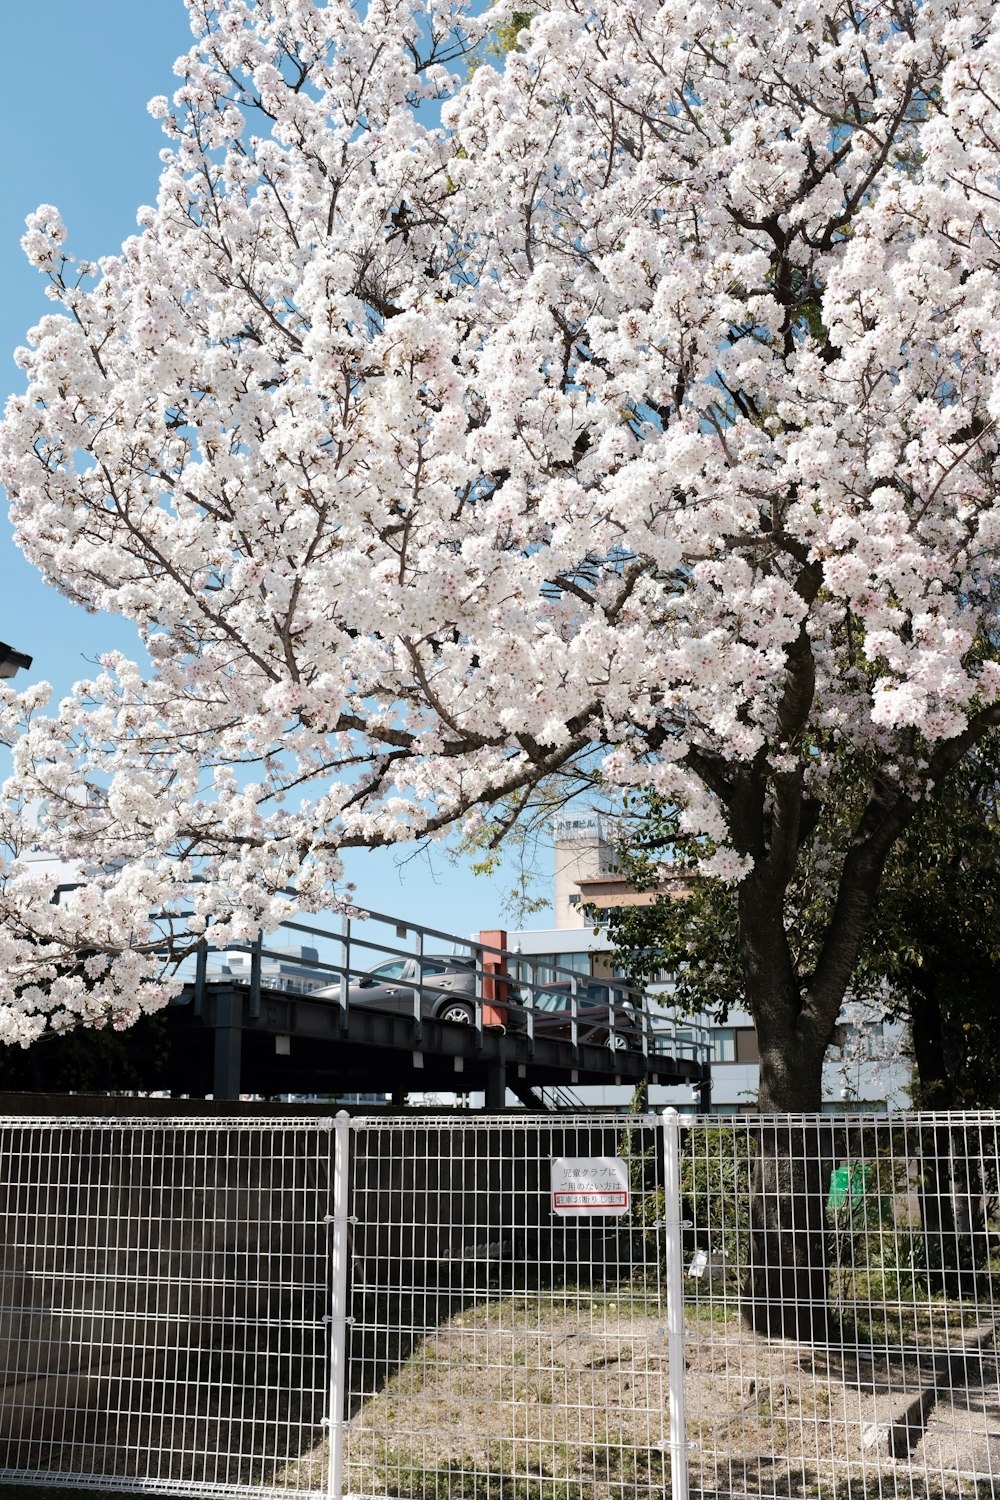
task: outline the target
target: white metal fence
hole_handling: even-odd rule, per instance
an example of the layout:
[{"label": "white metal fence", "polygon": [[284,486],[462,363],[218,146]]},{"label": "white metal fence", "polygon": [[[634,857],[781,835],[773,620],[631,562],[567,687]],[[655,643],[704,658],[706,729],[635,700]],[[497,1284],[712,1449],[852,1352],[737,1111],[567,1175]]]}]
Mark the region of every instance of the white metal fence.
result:
[{"label": "white metal fence", "polygon": [[[662,1221],[664,1184],[661,1122],[586,1117],[554,1123],[527,1116],[500,1120],[370,1121],[356,1131],[352,1181],[354,1274],[349,1349],[348,1429],[343,1434],[343,1486],[346,1494],[463,1500],[549,1500],[661,1493],[668,1473],[670,1438],[668,1297]],[[553,1214],[552,1159],[624,1161],[624,1183],[643,1178],[654,1205],[649,1233],[631,1214]],[[680,1286],[679,1244],[673,1276]]]},{"label": "white metal fence", "polygon": [[831,1118],[544,1117],[525,1115],[275,1121],[0,1120],[0,1343],[5,1391],[0,1439],[0,1480],[195,1496],[402,1497],[417,1500],[770,1500],[787,1497],[987,1497],[1000,1487],[1000,1378],[998,1370],[1000,1119],[992,1115]]},{"label": "white metal fence", "polygon": [[1000,1491],[1000,1371],[997,1342],[1000,1313],[999,1117],[986,1114],[701,1121],[682,1133],[681,1183],[685,1252],[685,1387],[690,1491],[695,1496],[821,1496],[844,1500],[866,1497],[988,1497]]},{"label": "white metal fence", "polygon": [[330,1226],[322,1222],[328,1211],[332,1123],[174,1119],[169,1121],[0,1118],[0,1482],[27,1481],[116,1491],[208,1495],[326,1494],[325,1478],[301,1471],[299,1459],[321,1440],[329,1405]]}]

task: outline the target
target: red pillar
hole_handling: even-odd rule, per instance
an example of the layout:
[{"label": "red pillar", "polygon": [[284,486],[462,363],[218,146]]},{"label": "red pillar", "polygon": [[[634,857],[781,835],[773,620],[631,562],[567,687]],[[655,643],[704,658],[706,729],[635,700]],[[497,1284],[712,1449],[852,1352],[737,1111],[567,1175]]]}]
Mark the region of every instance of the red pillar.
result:
[{"label": "red pillar", "polygon": [[483,978],[483,1025],[505,1025],[507,1020],[507,966],[505,953],[490,952],[490,949],[507,949],[508,936],[506,931],[497,929],[480,932],[479,941],[483,946],[482,958]]}]

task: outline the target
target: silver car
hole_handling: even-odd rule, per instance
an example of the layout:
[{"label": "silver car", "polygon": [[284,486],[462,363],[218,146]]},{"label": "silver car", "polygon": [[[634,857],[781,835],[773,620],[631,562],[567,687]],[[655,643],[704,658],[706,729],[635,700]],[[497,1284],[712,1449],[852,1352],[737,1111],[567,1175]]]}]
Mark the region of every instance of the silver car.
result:
[{"label": "silver car", "polygon": [[[425,954],[420,960],[416,956],[395,958],[378,965],[360,979],[351,981],[348,988],[349,1006],[361,1006],[395,1014],[414,1015],[418,979],[420,983],[420,1017],[467,1025],[475,1024],[478,963],[474,956]],[[336,984],[315,991],[316,998],[340,998],[340,985]],[[516,987],[508,981],[509,999],[516,1004],[521,999]],[[508,1024],[515,1013],[512,1008],[508,1015]]]}]

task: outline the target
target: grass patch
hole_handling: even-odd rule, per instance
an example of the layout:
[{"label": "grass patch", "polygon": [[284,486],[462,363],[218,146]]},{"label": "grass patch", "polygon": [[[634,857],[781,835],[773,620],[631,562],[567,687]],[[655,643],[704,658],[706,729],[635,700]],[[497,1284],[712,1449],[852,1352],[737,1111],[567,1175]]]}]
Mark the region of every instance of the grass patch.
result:
[{"label": "grass patch", "polygon": [[446,1466],[431,1467],[415,1459],[409,1449],[387,1448],[373,1466],[374,1478],[388,1491],[407,1500],[591,1500],[604,1486],[627,1487],[629,1493],[646,1500],[664,1496],[669,1486],[669,1468],[663,1454],[616,1445],[596,1447],[584,1452],[556,1444],[545,1456],[545,1462],[530,1463],[515,1444],[493,1444],[483,1453],[459,1455]]}]

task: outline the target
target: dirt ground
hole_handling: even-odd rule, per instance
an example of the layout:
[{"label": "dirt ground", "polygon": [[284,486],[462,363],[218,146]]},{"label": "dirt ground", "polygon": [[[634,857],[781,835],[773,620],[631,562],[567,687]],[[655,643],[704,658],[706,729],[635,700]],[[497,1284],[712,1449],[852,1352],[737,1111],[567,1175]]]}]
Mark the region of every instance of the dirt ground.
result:
[{"label": "dirt ground", "polygon": [[[670,1500],[671,1440],[666,1309],[656,1296],[624,1287],[529,1296],[482,1294],[460,1299],[446,1316],[429,1298],[390,1308],[362,1307],[350,1335],[350,1418],[343,1449],[345,1495],[420,1500]],[[685,1330],[685,1399],[691,1500],[983,1500],[1000,1492],[1000,1383],[995,1326],[954,1324],[948,1358],[936,1337],[934,1359],[898,1344],[815,1347],[761,1339],[743,1329],[733,1303],[691,1310]],[[330,1455],[326,1440],[291,1461],[275,1454],[267,1464],[267,1494],[323,1494]],[[196,1456],[203,1445],[232,1449],[231,1439],[209,1417],[203,1431],[160,1436],[163,1447]],[[55,1500],[67,1490],[0,1485],[0,1500]],[[203,1466],[197,1461],[176,1473],[197,1500]],[[289,1410],[286,1455],[297,1446],[293,1413]],[[228,1480],[255,1486],[254,1476],[233,1473]],[[123,1458],[117,1470],[127,1482],[133,1472]]]},{"label": "dirt ground", "polygon": [[[345,1494],[432,1500],[668,1500],[670,1493],[669,1390],[665,1323],[647,1308],[607,1299],[539,1312],[539,1304],[514,1297],[467,1308],[424,1336],[415,1336],[409,1356],[392,1371],[390,1359],[366,1358],[367,1398],[357,1401],[345,1439]],[[788,1342],[767,1343],[719,1314],[687,1323],[685,1395],[692,1500],[777,1500],[777,1496],[826,1500],[981,1500],[1000,1492],[1000,1408],[992,1328],[980,1335],[976,1357],[960,1373],[892,1348],[808,1348]],[[287,1483],[306,1489],[326,1464],[325,1445],[285,1472]],[[355,1330],[378,1351],[378,1328]]]}]

